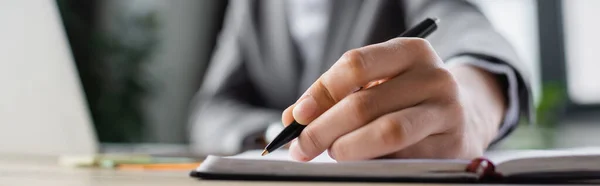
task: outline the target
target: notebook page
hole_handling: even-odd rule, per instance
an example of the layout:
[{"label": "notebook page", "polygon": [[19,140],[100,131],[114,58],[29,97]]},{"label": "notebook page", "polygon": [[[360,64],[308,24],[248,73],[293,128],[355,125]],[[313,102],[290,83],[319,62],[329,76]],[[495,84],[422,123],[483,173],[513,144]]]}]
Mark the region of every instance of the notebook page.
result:
[{"label": "notebook page", "polygon": [[[252,150],[241,153],[237,155],[227,157],[227,158],[246,159],[272,160],[292,161],[296,161],[289,156],[289,151],[287,150],[278,150],[270,153],[264,156],[261,156],[262,151],[260,150]],[[321,154],[309,162],[337,162],[329,156],[327,152],[328,151],[326,151]]]},{"label": "notebook page", "polygon": [[596,147],[587,147],[583,148],[558,149],[548,150],[517,150],[501,151],[487,152],[486,157],[496,164],[497,171],[506,176],[532,173],[551,172],[562,172],[585,171],[600,171],[600,165],[594,162],[600,162],[600,148]]},{"label": "notebook page", "polygon": [[520,159],[539,158],[555,157],[568,156],[579,156],[600,155],[600,147],[581,147],[577,148],[567,148],[561,149],[541,150],[537,149],[527,150],[505,150],[491,151],[487,152],[484,156],[496,164],[501,164],[508,161]]}]

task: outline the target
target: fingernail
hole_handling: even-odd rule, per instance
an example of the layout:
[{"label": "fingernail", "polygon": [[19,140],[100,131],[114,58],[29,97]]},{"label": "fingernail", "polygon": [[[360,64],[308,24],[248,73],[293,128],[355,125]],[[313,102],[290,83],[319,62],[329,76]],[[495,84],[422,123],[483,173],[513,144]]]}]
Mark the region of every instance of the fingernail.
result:
[{"label": "fingernail", "polygon": [[295,107],[293,111],[293,115],[295,120],[299,123],[304,124],[308,124],[310,119],[313,117],[316,112],[318,108],[318,106],[316,102],[313,97],[309,95],[298,104]]},{"label": "fingernail", "polygon": [[302,152],[298,145],[298,142],[293,140],[289,148],[290,151],[289,151],[291,158],[297,161],[302,161],[304,162],[309,161],[308,157]]}]

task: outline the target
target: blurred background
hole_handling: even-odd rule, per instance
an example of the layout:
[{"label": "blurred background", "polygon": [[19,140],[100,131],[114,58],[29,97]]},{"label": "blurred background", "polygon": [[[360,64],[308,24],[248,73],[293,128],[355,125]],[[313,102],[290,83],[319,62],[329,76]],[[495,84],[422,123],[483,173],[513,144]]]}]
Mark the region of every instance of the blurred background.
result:
[{"label": "blurred background", "polygon": [[205,68],[208,63],[223,17],[227,1],[206,1],[184,0],[169,1],[155,0],[107,0],[97,1],[57,0],[61,15],[91,111],[99,140],[103,142],[139,142],[186,143],[187,138],[186,127],[189,103],[193,95],[199,88]]},{"label": "blurred background", "polygon": [[[84,95],[85,103],[90,112],[93,128],[103,147],[117,148],[121,144],[163,144],[169,147],[184,149],[188,141],[187,125],[191,99],[200,86],[207,65],[221,27],[225,10],[228,4],[227,0],[86,0],[55,0],[55,4],[62,22]],[[537,108],[537,122],[532,125],[522,124],[509,139],[500,144],[501,148],[543,148],[600,145],[600,107],[600,73],[596,73],[600,68],[595,52],[600,39],[600,25],[594,18],[600,15],[600,0],[472,0],[488,17],[499,31],[514,45],[523,61],[529,66],[538,85],[533,87],[534,96]],[[30,11],[23,16],[35,15],[40,12]],[[27,1],[28,6],[38,6],[34,1]],[[0,62],[0,68],[4,68],[10,62]],[[29,30],[26,32],[39,32],[39,30]],[[7,6],[0,6],[0,12]]]}]

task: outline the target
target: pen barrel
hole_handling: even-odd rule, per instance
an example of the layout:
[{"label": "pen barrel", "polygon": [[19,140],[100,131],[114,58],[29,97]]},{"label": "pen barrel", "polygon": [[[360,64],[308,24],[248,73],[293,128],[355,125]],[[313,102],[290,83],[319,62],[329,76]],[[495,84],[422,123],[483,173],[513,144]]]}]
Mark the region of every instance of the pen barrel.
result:
[{"label": "pen barrel", "polygon": [[266,151],[271,152],[285,145],[300,135],[300,134],[306,126],[298,123],[295,121],[289,125],[270,143],[269,143],[265,149]]},{"label": "pen barrel", "polygon": [[437,29],[437,23],[438,19],[432,18],[428,18],[426,19],[410,29],[402,33],[399,37],[415,37],[424,38],[428,36],[430,34]]}]

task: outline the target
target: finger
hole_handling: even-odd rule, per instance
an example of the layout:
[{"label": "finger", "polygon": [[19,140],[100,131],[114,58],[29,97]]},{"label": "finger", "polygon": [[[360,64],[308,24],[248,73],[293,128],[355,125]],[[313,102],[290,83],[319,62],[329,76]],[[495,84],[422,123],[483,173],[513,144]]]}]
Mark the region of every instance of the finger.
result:
[{"label": "finger", "polygon": [[329,150],[334,159],[341,161],[370,159],[380,157],[398,151],[418,142],[432,134],[436,134],[439,130],[444,118],[440,118],[441,110],[439,106],[431,104],[424,104],[388,114],[383,116],[364,126],[339,138],[334,142]]},{"label": "finger", "polygon": [[285,109],[282,114],[282,124],[283,122],[284,126],[288,126],[290,124],[295,120],[293,116],[293,110],[298,104],[300,102],[308,96],[307,92],[305,92],[296,102]]},{"label": "finger", "polygon": [[317,156],[330,147],[337,138],[357,129],[382,115],[416,105],[430,98],[435,98],[438,93],[437,88],[446,80],[441,80],[448,73],[438,73],[436,69],[435,71],[412,71],[397,77],[393,78],[382,84],[353,94],[345,98],[319,117],[306,127],[299,137],[298,152],[310,159]]},{"label": "finger", "polygon": [[291,110],[293,109],[296,104],[293,104],[284,110],[282,116],[282,124],[283,122],[284,126],[288,126],[290,124],[294,121]]},{"label": "finger", "polygon": [[291,158],[296,160],[299,161],[309,161],[312,159],[308,159],[308,157],[300,151],[297,150],[299,150],[298,146],[298,142],[299,141],[295,140],[290,143],[291,144],[289,149],[289,153]]},{"label": "finger", "polygon": [[368,46],[346,52],[335,64],[310,86],[303,97],[293,109],[293,116],[300,124],[307,124],[348,95],[370,82],[396,76],[411,68],[415,63],[424,64],[437,64],[441,62],[427,41],[422,39],[412,38],[402,38],[400,39],[393,39],[386,42]]},{"label": "finger", "polygon": [[[296,103],[295,103],[284,110],[282,114],[282,122],[284,126],[288,126],[290,124],[294,121],[293,110],[300,101],[301,101],[309,95],[304,94]],[[305,102],[304,105],[294,112],[298,113],[295,115],[302,115],[301,117],[309,118],[312,116],[306,116],[308,115],[312,115],[312,113],[305,113],[311,111],[311,109],[306,109],[310,106],[306,106],[306,104]],[[373,81],[364,86],[363,88],[367,89],[378,85],[388,80],[390,78],[386,78],[381,80]],[[319,114],[316,112],[314,112],[314,114]],[[310,103],[313,104],[315,103]]]}]

